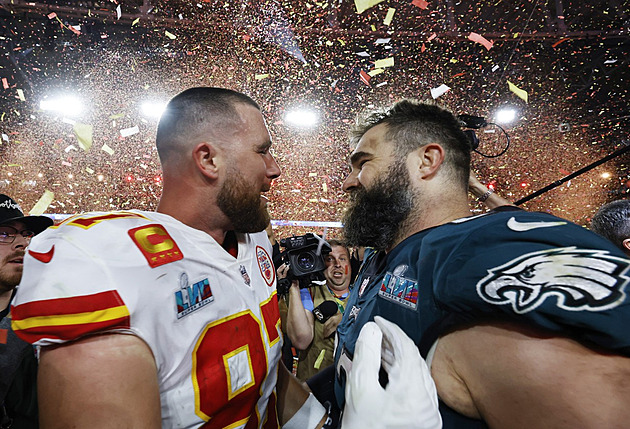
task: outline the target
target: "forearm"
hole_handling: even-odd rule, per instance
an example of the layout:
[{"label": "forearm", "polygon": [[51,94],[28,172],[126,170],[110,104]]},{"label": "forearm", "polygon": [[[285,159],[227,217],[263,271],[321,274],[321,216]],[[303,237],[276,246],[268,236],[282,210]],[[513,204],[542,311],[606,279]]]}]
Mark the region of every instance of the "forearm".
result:
[{"label": "forearm", "polygon": [[287,334],[293,345],[298,349],[302,350],[307,348],[313,340],[313,321],[309,320],[309,315],[305,310],[301,301],[299,288],[296,286],[291,286],[289,293],[289,301],[287,317]]}]

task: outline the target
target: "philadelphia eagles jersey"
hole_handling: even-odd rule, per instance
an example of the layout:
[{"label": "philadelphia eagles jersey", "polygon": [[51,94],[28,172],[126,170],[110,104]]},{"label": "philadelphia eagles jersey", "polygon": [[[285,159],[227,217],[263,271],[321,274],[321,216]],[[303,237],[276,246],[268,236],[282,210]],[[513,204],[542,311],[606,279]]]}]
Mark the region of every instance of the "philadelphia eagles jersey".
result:
[{"label": "philadelphia eagles jersey", "polygon": [[135,211],[90,213],[73,217],[37,236],[29,246],[24,265],[24,275],[12,309],[14,329],[21,338],[38,346],[66,343],[89,335],[104,333],[119,333],[136,335],[149,345],[156,360],[160,390],[163,428],[197,428],[211,420],[214,427],[278,428],[275,403],[275,388],[282,341],[280,333],[274,269],[271,257],[271,247],[265,233],[237,234],[238,252],[235,258],[204,232],[192,228],[164,214]]},{"label": "philadelphia eagles jersey", "polygon": [[[630,355],[630,303],[626,294],[630,260],[611,243],[582,227],[548,214],[527,212],[513,208],[493,211],[487,214],[466,218],[419,232],[407,238],[387,254],[378,275],[371,275],[363,293],[376,296],[371,303],[356,306],[354,319],[351,301],[338,330],[340,336],[336,356],[337,376],[335,392],[339,403],[343,402],[343,366],[351,360],[356,339],[363,324],[378,314],[397,324],[415,341],[424,357],[435,340],[448,329],[466,323],[503,318],[527,324],[620,354]],[[355,283],[353,293],[361,291],[365,267]],[[446,429],[448,416],[444,416]]]}]

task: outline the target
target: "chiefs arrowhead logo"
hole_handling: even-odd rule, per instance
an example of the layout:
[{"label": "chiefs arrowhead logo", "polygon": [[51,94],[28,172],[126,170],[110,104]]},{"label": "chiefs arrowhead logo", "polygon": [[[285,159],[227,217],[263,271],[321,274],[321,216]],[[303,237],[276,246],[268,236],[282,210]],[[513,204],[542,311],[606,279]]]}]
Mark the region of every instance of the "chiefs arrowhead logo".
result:
[{"label": "chiefs arrowhead logo", "polygon": [[54,252],[54,244],[51,249],[47,252],[43,253],[36,252],[29,249],[28,251],[29,255],[30,255],[37,260],[43,263],[49,263],[51,260],[53,256]]}]

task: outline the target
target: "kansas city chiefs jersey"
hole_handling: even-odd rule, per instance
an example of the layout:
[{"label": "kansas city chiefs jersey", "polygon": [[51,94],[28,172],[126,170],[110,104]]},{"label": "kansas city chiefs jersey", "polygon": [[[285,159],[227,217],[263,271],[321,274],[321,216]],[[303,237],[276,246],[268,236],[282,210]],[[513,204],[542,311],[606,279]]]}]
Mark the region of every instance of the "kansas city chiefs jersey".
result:
[{"label": "kansas city chiefs jersey", "polygon": [[18,336],[37,346],[59,344],[97,333],[121,333],[137,335],[148,344],[156,360],[160,390],[163,428],[197,428],[209,422],[208,428],[278,428],[275,404],[275,386],[282,343],[271,247],[265,232],[253,234],[237,234],[238,254],[235,258],[205,233],[187,226],[167,215],[133,210],[107,213],[89,213],[73,217],[37,236],[29,246],[24,265],[24,275],[12,308],[13,326]]}]

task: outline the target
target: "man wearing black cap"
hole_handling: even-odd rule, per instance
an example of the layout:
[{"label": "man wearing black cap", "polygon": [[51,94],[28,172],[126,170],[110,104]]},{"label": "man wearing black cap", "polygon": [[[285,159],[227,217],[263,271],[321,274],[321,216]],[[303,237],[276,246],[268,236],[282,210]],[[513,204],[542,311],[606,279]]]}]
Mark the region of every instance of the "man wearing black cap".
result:
[{"label": "man wearing black cap", "polygon": [[[37,427],[36,387],[36,364],[31,345],[18,338],[11,329],[11,321],[9,315],[10,303],[22,276],[24,255],[31,238],[53,224],[50,218],[43,216],[25,216],[16,202],[6,195],[0,193],[0,407],[0,427],[4,428]],[[13,424],[8,426],[11,419]]]}]

